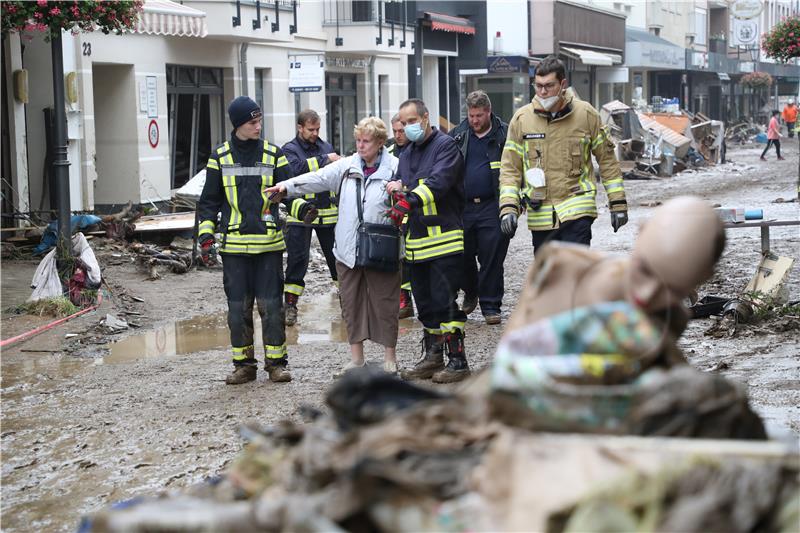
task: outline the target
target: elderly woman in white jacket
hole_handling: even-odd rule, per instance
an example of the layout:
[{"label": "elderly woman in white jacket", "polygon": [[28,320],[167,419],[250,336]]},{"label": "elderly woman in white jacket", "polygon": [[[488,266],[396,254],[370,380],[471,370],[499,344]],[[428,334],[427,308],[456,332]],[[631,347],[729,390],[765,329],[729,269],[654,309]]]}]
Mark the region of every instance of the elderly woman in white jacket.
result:
[{"label": "elderly woman in white jacket", "polygon": [[310,193],[330,191],[338,194],[339,202],[338,222],[335,227],[335,242],[333,252],[336,258],[342,311],[347,329],[352,359],[342,371],[364,366],[363,340],[369,339],[385,347],[384,371],[396,373],[396,345],[398,333],[398,305],[400,282],[400,272],[385,272],[367,268],[355,267],[357,236],[359,221],[357,205],[357,184],[359,180],[364,222],[392,224],[386,216],[388,197],[385,184],[393,180],[399,161],[383,147],[388,135],[384,122],[376,117],[367,117],[359,122],[354,131],[357,153],[330,164],[317,171],[300,175],[269,188],[266,192],[275,202],[284,196],[295,197]]}]

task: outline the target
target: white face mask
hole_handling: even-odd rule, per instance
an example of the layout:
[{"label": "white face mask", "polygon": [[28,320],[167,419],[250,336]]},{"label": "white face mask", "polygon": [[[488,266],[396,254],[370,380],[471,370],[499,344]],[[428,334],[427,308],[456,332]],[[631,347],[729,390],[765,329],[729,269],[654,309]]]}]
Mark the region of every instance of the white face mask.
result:
[{"label": "white face mask", "polygon": [[555,105],[561,97],[561,94],[546,98],[542,98],[536,94],[535,98],[546,111],[550,111]]}]

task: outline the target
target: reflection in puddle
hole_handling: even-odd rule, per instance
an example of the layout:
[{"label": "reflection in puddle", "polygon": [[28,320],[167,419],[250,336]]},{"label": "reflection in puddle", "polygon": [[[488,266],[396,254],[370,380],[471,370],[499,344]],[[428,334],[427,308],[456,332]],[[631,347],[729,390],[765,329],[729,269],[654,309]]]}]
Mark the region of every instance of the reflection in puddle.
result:
[{"label": "reflection in puddle", "polygon": [[[139,335],[133,335],[119,342],[109,345],[110,354],[97,363],[120,363],[145,358],[153,358],[184,354],[228,347],[230,343],[226,311],[214,315],[197,317],[168,324]],[[299,315],[298,326],[286,327],[286,342],[290,345],[320,342],[347,342],[347,334],[339,306],[338,299],[334,294],[314,302],[302,303],[298,306]],[[255,326],[255,347],[262,346],[260,320],[256,311]]]}]

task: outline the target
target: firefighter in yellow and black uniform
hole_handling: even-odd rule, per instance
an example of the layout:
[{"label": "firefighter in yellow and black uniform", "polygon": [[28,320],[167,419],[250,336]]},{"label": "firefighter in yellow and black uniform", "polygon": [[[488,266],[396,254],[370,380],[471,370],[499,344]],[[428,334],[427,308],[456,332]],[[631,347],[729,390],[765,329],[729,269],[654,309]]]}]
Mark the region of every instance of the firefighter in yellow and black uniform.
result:
[{"label": "firefighter in yellow and black uniform", "polygon": [[[233,355],[234,370],[226,379],[226,384],[240,384],[256,379],[257,364],[254,349],[253,306],[255,300],[261,318],[265,355],[265,367],[271,381],[284,382],[292,380],[287,368],[287,356],[282,298],[283,286],[282,257],[285,246],[282,232],[278,225],[278,205],[271,202],[261,191],[269,186],[293,176],[281,149],[260,138],[262,113],[255,101],[241,95],[229,105],[229,116],[234,128],[229,141],[213,149],[207,164],[205,185],[198,205],[199,223],[198,239],[205,256],[215,241],[215,233],[221,234],[219,251],[223,259],[223,282],[228,304],[228,319]],[[218,212],[222,219],[217,227]]]}]

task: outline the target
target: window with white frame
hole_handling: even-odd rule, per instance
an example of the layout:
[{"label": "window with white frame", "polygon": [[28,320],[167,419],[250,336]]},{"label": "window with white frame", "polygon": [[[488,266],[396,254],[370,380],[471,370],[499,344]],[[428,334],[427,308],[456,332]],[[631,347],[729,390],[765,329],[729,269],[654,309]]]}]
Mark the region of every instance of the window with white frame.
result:
[{"label": "window with white frame", "polygon": [[694,43],[703,45],[707,44],[707,30],[708,20],[706,8],[695,8],[694,19],[694,26],[695,34]]}]

